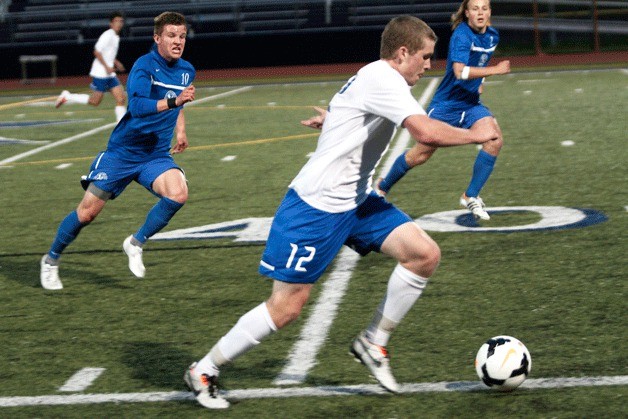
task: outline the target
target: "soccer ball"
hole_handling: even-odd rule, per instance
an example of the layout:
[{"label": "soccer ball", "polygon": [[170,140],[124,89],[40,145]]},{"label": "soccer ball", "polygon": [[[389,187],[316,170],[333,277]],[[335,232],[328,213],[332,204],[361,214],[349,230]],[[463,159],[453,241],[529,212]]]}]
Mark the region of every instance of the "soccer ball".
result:
[{"label": "soccer ball", "polygon": [[476,355],[475,363],[476,371],[480,379],[488,386],[495,390],[506,392],[512,391],[522,384],[530,372],[532,363],[531,357],[528,350],[522,342],[515,338],[510,336],[497,336],[490,339],[483,344]]}]

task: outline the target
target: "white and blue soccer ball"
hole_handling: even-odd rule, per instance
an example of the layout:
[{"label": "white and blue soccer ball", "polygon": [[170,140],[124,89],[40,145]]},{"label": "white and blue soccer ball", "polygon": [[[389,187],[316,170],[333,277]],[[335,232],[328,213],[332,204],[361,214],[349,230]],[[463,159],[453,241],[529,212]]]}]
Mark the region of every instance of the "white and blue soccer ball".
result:
[{"label": "white and blue soccer ball", "polygon": [[523,343],[514,337],[502,335],[490,338],[482,345],[477,353],[475,361],[476,372],[481,380],[492,389],[499,391],[507,392],[512,391],[524,382],[531,370],[532,362],[529,351]]}]

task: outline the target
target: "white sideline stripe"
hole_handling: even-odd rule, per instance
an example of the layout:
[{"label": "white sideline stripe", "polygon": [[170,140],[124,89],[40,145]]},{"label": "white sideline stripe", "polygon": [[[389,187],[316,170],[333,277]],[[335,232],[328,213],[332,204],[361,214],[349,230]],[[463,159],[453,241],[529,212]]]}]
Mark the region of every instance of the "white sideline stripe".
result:
[{"label": "white sideline stripe", "polygon": [[87,367],[80,370],[71,377],[64,385],[59,388],[59,391],[70,392],[79,392],[84,390],[90,386],[105,370],[105,368],[93,368]]},{"label": "white sideline stripe", "polygon": [[234,95],[251,90],[254,87],[250,86],[245,86],[233,90],[206,97],[192,102],[187,103],[184,107],[194,106],[209,101],[222,98],[227,97]]},{"label": "white sideline stripe", "polygon": [[80,134],[63,139],[28,151],[0,161],[0,166],[9,163],[14,162],[21,159],[58,146],[66,144],[91,135],[95,134],[99,132],[110,128],[115,127],[116,123],[114,122],[93,129]]},{"label": "white sideline stripe", "polygon": [[347,289],[351,275],[359,259],[359,254],[345,246],[341,252],[333,270],[324,284],[319,298],[311,314],[303,328],[299,339],[291,350],[287,365],[272,383],[276,385],[283,385],[300,384],[305,380],[308,371],[315,365],[317,354],[325,339],[336,315],[338,307]]},{"label": "white sideline stripe", "polygon": [[[63,139],[41,147],[36,148],[31,150],[0,161],[0,166],[9,163],[14,162],[21,159],[55,147],[72,142],[77,140],[94,134],[107,129],[115,127],[117,123],[113,122],[93,129],[77,135]],[[189,103],[184,106],[192,106],[212,100],[237,94],[252,89],[252,86],[246,86],[237,89],[200,99]]]},{"label": "white sideline stripe", "polygon": [[[336,315],[338,307],[345,293],[353,271],[359,259],[359,255],[351,249],[345,247],[340,253],[334,268],[325,282],[319,298],[301,332],[299,339],[295,344],[289,354],[286,366],[272,383],[276,385],[289,385],[300,384],[304,382],[310,369],[316,364],[316,357],[327,336]],[[388,155],[385,165],[381,172],[385,174],[389,171],[396,158],[407,146],[410,139],[408,132],[404,129],[401,133],[392,150]],[[433,78],[420,98],[419,102],[424,108],[436,88],[440,78]]]},{"label": "white sideline stripe", "polygon": [[[0,407],[17,407],[51,405],[67,405],[109,403],[130,402],[166,402],[171,401],[194,400],[194,396],[192,392],[173,391],[167,392],[88,394],[31,396],[0,397]],[[366,385],[332,386],[281,388],[265,388],[232,390],[220,393],[229,400],[303,397],[316,397],[370,395],[385,395],[389,397],[395,397],[375,384]],[[527,379],[517,391],[526,390],[624,385],[628,385],[628,376],[578,377]],[[401,385],[400,393],[405,394],[441,392],[489,391],[489,389],[478,381],[462,381],[458,382],[409,383]]]}]

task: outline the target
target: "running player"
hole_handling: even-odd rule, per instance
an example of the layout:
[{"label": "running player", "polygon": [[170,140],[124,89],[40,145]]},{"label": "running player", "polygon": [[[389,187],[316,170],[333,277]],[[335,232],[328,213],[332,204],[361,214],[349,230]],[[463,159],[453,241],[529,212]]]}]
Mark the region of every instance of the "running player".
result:
[{"label": "running player", "polygon": [[124,19],[121,12],[113,12],[110,17],[109,29],[102,33],[96,43],[93,52],[94,58],[89,75],[93,78],[90,87],[92,91],[91,95],[72,93],[66,90],[62,91],[55,103],[55,107],[58,108],[66,103],[88,104],[94,106],[99,106],[103,98],[105,92],[110,91],[116,102],[115,110],[116,122],[120,122],[126,111],[125,100],[126,100],[124,91],[116,75],[116,71],[121,72],[125,72],[125,67],[117,58],[120,39],[120,33],[124,25]]},{"label": "running player", "polygon": [[[460,204],[469,209],[476,218],[487,220],[491,219],[479,194],[492,172],[503,143],[501,130],[491,112],[480,100],[480,95],[484,78],[488,76],[506,74],[510,72],[510,62],[506,60],[491,66],[488,63],[499,42],[499,32],[490,25],[491,9],[490,0],[464,0],[452,18],[453,33],[450,41],[445,75],[437,90],[428,110],[428,116],[458,127],[496,130],[499,134],[496,139],[484,143],[475,160],[471,179],[467,189],[460,197]],[[412,168],[426,162],[437,148],[426,144],[415,144],[412,148],[398,157],[386,177],[377,181],[376,186],[380,193],[385,194]]]},{"label": "running player", "polygon": [[[188,146],[183,109],[184,104],[194,100],[195,89],[192,83],[195,76],[195,68],[181,57],[185,48],[187,29],[185,17],[179,13],[165,12],[155,18],[154,31],[154,45],[152,51],[137,59],[128,77],[129,110],[112,132],[106,150],[98,154],[92,164],[88,174],[81,182],[86,192],[76,210],[67,215],[61,223],[49,252],[42,257],[40,279],[43,288],[54,290],[63,288],[58,272],[60,257],[65,248],[76,238],[82,228],[94,220],[104,207],[108,200],[117,198],[132,181],[136,181],[160,199],[149,212],[145,221],[136,233],[127,237],[122,245],[129,259],[129,268],[136,277],[145,277],[145,268],[142,258],[142,247],[147,240],[167,225],[169,221],[188,199],[188,189],[183,171],[173,160],[171,153],[183,152]],[[171,148],[173,133],[176,133],[176,144]]]},{"label": "running player", "polygon": [[436,147],[480,143],[497,138],[497,131],[459,129],[428,117],[409,90],[430,67],[437,35],[422,20],[411,16],[401,16],[390,21],[382,34],[379,60],[364,66],[331,100],[315,152],[292,182],[274,217],[266,247],[260,262],[259,272],[274,281],[270,298],[242,316],[200,361],[190,365],[183,378],[195,393],[198,402],[208,408],[224,408],[230,405],[216,390],[220,367],[249,351],[271,334],[296,320],[309,297],[312,287],[345,244],[364,256],[374,250],[394,258],[399,262],[390,277],[386,293],[369,326],[354,339],[351,349],[356,358],[366,365],[382,386],[391,392],[400,390],[390,368],[386,346],[391,333],[420,296],[440,260],[440,248],[410,217],[372,190],[372,176],[398,125],[407,128],[416,141]]}]

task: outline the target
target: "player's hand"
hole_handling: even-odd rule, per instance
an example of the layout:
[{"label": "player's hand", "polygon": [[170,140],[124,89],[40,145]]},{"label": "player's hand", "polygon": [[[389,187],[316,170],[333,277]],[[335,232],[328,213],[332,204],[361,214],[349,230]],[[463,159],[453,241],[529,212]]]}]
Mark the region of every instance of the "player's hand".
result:
[{"label": "player's hand", "polygon": [[321,129],[326,116],[327,111],[322,108],[314,106],[313,108],[320,114],[315,116],[314,116],[306,120],[302,120],[301,123],[302,125],[316,129]]},{"label": "player's hand", "polygon": [[176,143],[173,147],[171,151],[172,154],[177,154],[182,152],[188,147],[189,143],[188,144],[187,134],[184,132],[178,132],[176,136]]},{"label": "player's hand", "polygon": [[495,65],[496,74],[501,75],[510,73],[511,69],[510,68],[510,61],[508,60],[504,60]]},{"label": "player's hand", "polygon": [[195,88],[192,84],[184,89],[176,99],[176,104],[177,106],[181,106],[185,104],[186,103],[193,101],[195,98]]},{"label": "player's hand", "polygon": [[500,133],[497,125],[492,118],[483,118],[474,124],[470,129],[470,131],[474,132],[474,136],[476,137],[476,141],[473,142],[477,144],[482,144],[489,141],[496,140],[500,137]]}]

